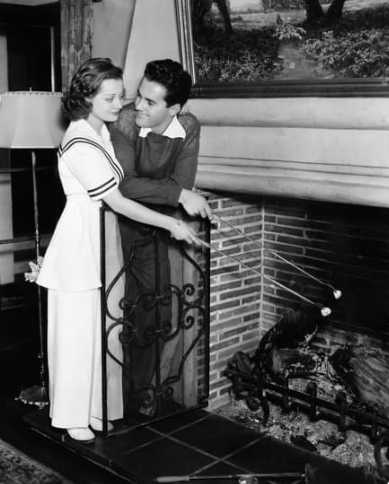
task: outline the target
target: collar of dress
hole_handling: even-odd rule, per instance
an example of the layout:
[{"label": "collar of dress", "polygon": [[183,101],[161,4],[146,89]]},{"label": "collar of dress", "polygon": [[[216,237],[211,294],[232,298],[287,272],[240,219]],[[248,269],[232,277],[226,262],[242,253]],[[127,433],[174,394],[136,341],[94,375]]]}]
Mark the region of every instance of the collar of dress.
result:
[{"label": "collar of dress", "polygon": [[[164,136],[168,137],[172,139],[179,138],[185,139],[186,138],[186,134],[185,130],[180,122],[177,117],[178,116],[174,116],[171,122],[162,134]],[[152,132],[152,128],[143,128],[143,126],[140,130],[139,135],[141,137],[146,137],[148,133]]]},{"label": "collar of dress", "polygon": [[105,124],[102,126],[101,135],[98,134],[90,125],[85,119],[79,119],[81,120],[72,121],[71,125],[72,124],[75,129],[80,127],[85,130],[88,137],[93,139],[99,142],[103,141],[103,145],[110,145],[110,135],[107,127]]}]

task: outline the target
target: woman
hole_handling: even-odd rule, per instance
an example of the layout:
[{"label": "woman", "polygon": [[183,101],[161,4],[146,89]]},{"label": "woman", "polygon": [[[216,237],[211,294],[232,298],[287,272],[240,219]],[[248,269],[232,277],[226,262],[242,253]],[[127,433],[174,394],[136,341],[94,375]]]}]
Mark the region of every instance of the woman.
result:
[{"label": "woman", "polygon": [[[72,79],[69,91],[63,98],[63,112],[71,121],[59,149],[58,170],[67,201],[45,255],[37,283],[48,289],[48,356],[51,424],[55,427],[65,429],[71,438],[83,442],[91,442],[94,438],[93,430],[102,431],[100,298],[99,211],[103,200],[113,211],[138,221],[168,230],[175,239],[198,244],[198,240],[192,229],[183,222],[156,212],[123,197],[118,189],[118,185],[123,176],[123,170],[115,157],[105,122],[115,122],[123,105],[124,93],[122,70],[104,58],[94,58],[84,63]],[[108,421],[122,418],[121,367],[117,364],[108,371]],[[107,428],[112,429],[110,421]]]}]

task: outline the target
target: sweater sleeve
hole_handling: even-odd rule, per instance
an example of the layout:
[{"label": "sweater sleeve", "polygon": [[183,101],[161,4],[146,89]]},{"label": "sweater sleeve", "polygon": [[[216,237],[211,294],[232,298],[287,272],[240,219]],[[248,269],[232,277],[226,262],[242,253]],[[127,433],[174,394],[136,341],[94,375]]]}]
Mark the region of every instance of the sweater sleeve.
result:
[{"label": "sweater sleeve", "polygon": [[137,132],[134,138],[134,116],[129,116],[127,109],[116,123],[111,126],[111,137],[116,155],[124,170],[124,178],[119,187],[123,195],[139,202],[177,207],[182,188],[192,189],[195,181],[197,170],[200,134],[200,126],[196,118],[188,112],[178,118],[187,133],[181,150],[176,160],[171,160],[175,167],[169,177],[158,179],[154,179],[138,176],[135,167],[135,148]]},{"label": "sweater sleeve", "polygon": [[[186,132],[186,137],[183,144],[183,148],[179,156],[175,165],[175,169],[170,179],[172,188],[168,198],[168,204],[175,206],[177,206],[179,197],[183,188],[191,190],[193,188],[197,172],[200,138],[200,125],[197,119],[192,114],[188,113],[181,116],[180,121]],[[179,190],[174,190],[176,186]]]}]

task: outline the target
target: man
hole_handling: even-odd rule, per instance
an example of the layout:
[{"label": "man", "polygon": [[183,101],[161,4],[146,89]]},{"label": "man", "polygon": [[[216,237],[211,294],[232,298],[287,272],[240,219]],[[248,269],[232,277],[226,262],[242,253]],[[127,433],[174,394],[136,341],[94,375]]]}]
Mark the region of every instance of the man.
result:
[{"label": "man", "polygon": [[[120,186],[122,194],[136,201],[151,205],[155,208],[168,213],[180,206],[190,215],[212,218],[212,211],[204,197],[192,191],[196,175],[199,149],[200,125],[191,113],[179,114],[189,97],[192,84],[191,77],[178,62],[168,59],[148,63],[139,86],[135,103],[124,107],[117,121],[111,127],[111,135],[116,155],[124,169],[125,177]],[[124,369],[124,392],[125,416],[145,403],[147,396],[147,388],[153,377],[155,365],[156,342],[157,338],[160,351],[164,341],[156,335],[156,310],[160,321],[169,321],[170,311],[168,306],[161,306],[157,309],[143,308],[143,301],[147,304],[147,300],[141,299],[132,315],[132,321],[137,331],[133,334],[125,324],[123,331]],[[126,278],[126,297],[134,303],[141,294],[159,294],[170,281],[170,272],[167,247],[160,232],[156,233],[157,246],[155,247],[150,236],[155,230],[128,220],[120,220],[124,259],[132,258]],[[125,375],[129,368],[131,380]]]}]

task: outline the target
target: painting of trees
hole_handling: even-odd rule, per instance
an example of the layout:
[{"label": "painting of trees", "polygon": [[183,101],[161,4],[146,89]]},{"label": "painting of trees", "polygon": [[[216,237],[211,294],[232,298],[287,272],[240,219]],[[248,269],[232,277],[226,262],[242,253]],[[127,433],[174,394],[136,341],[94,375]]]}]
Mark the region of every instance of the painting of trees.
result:
[{"label": "painting of trees", "polygon": [[190,0],[191,4],[194,39],[194,52],[197,81],[221,83],[230,82],[255,82],[267,80],[371,78],[389,77],[389,58],[386,53],[389,49],[389,3],[385,0]]}]

